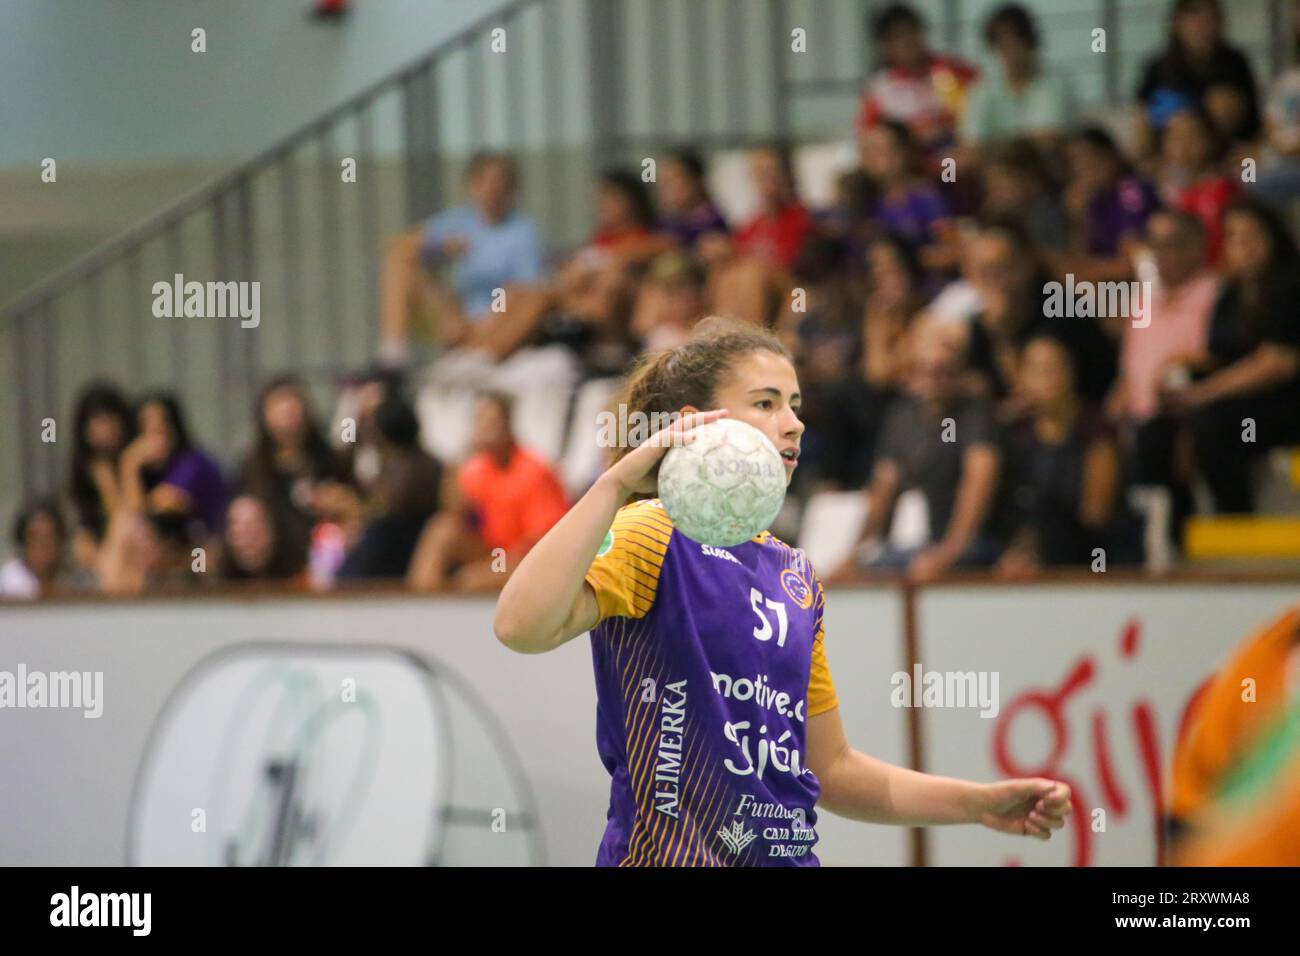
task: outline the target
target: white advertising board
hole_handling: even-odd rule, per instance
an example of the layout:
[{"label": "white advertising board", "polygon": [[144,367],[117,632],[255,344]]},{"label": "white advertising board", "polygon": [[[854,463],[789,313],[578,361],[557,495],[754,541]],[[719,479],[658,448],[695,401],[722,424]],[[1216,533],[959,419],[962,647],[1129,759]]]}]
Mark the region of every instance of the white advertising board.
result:
[{"label": "white advertising board", "polygon": [[1015,776],[1052,776],[1069,782],[1075,794],[1074,822],[1045,843],[1013,838],[976,827],[930,828],[927,862],[933,865],[1154,865],[1157,859],[1161,804],[1177,730],[1191,696],[1236,645],[1300,598],[1295,585],[1257,584],[1095,584],[1032,587],[939,587],[923,590],[916,599],[920,674],[974,674],[991,689],[996,676],[996,715],[978,705],[920,708],[924,770],[983,781]]}]

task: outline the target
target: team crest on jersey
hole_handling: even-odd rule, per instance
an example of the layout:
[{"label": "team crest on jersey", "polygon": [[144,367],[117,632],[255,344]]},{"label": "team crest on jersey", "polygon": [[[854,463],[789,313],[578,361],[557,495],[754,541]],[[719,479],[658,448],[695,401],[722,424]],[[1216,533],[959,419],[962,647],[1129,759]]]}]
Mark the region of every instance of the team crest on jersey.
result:
[{"label": "team crest on jersey", "polygon": [[614,543],[614,533],[611,527],[607,532],[595,557],[600,557],[606,554],[612,547]]},{"label": "team crest on jersey", "polygon": [[801,609],[807,609],[812,605],[813,597],[812,589],[803,577],[794,568],[786,568],[781,575],[781,583],[784,590]]}]

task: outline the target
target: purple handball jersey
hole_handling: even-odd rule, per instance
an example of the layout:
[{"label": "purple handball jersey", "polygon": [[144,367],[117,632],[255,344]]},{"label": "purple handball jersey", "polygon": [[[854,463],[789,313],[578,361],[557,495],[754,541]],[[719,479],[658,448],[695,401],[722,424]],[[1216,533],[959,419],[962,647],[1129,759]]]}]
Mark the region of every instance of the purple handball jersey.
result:
[{"label": "purple handball jersey", "polygon": [[824,590],[801,553],[765,532],[733,548],[709,548],[677,532],[658,500],[634,502],[620,510],[585,578],[597,595],[601,622],[590,632],[598,700],[597,737],[599,756],[612,778],[607,824],[596,865],[687,866],[815,865],[817,778],[804,764],[807,719],[838,706],[823,645]]}]

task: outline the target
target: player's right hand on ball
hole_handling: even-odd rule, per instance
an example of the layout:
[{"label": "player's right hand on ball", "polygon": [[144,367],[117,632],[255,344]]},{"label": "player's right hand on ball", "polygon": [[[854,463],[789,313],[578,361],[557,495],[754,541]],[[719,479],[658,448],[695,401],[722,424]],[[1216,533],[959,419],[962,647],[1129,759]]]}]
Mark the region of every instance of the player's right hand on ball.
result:
[{"label": "player's right hand on ball", "polygon": [[696,427],[724,417],[728,414],[727,408],[700,412],[694,412],[682,415],[670,425],[655,432],[640,445],[629,452],[608,470],[607,475],[617,481],[625,496],[634,494],[651,493],[657,491],[658,467],[667,449],[676,445],[688,444],[693,441]]}]

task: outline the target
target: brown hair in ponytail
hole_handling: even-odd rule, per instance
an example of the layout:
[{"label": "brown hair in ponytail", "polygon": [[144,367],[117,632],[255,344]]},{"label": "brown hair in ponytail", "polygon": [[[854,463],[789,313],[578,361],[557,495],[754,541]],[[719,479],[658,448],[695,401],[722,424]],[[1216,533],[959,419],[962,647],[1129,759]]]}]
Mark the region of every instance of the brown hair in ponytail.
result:
[{"label": "brown hair in ponytail", "polygon": [[[643,355],[628,377],[621,400],[629,416],[639,411],[654,421],[654,416],[675,413],[687,404],[703,411],[712,408],[717,387],[739,358],[757,351],[767,351],[791,360],[789,352],[775,336],[754,324],[743,320],[713,316],[703,319],[696,325],[687,341],[678,347]],[[614,461],[630,452],[630,446],[614,449]]]}]

